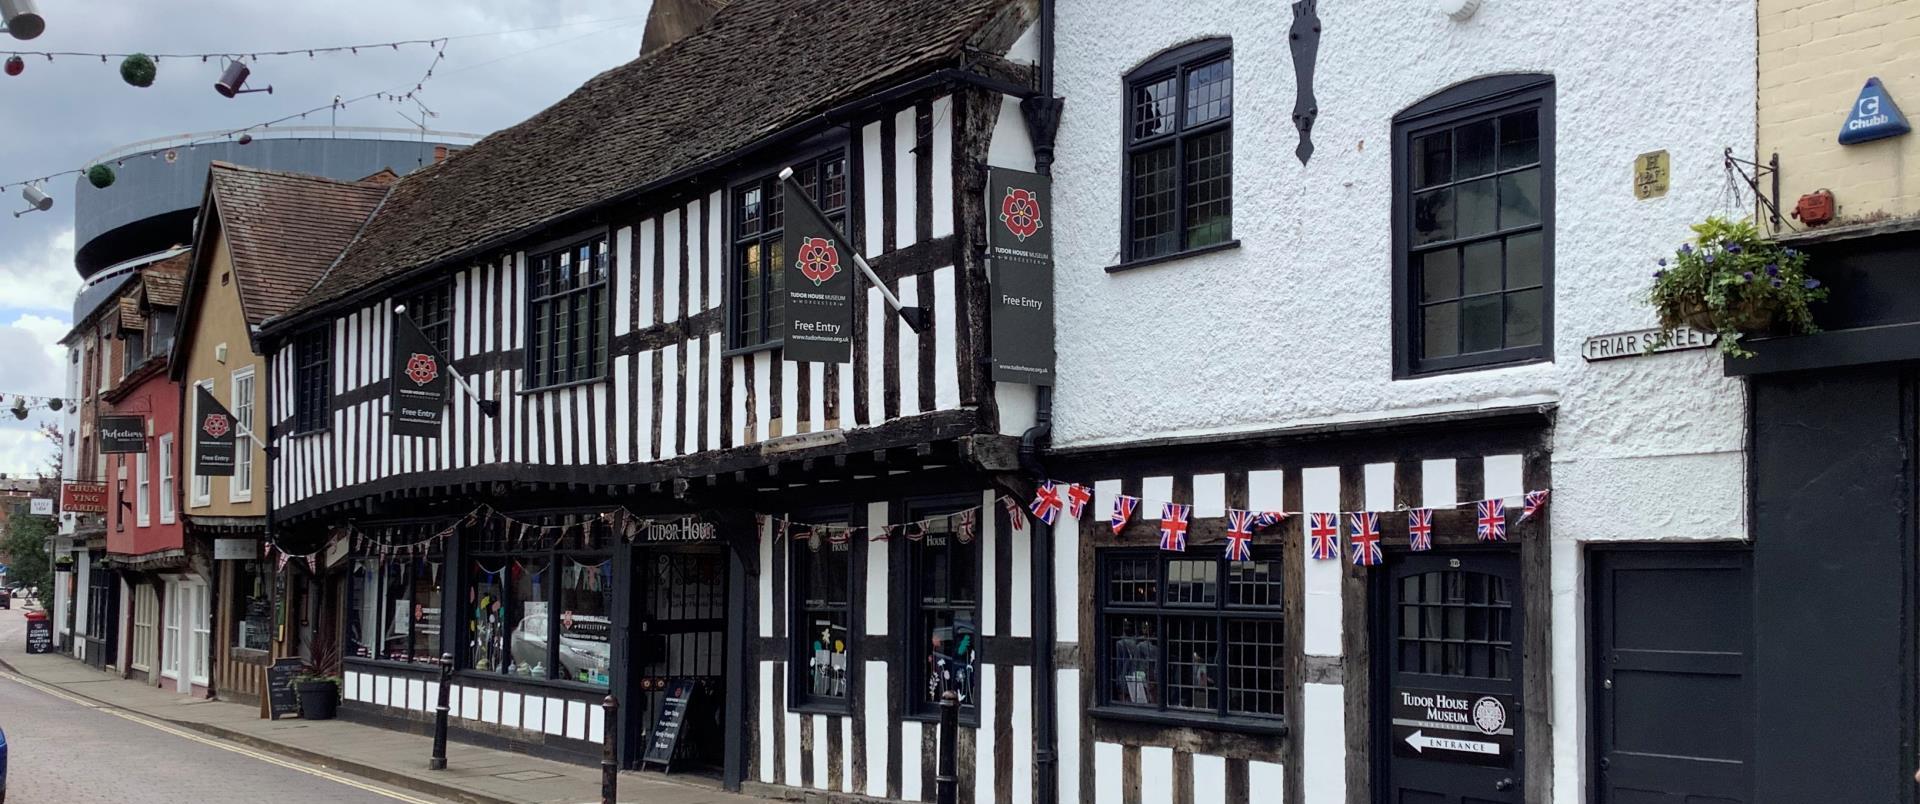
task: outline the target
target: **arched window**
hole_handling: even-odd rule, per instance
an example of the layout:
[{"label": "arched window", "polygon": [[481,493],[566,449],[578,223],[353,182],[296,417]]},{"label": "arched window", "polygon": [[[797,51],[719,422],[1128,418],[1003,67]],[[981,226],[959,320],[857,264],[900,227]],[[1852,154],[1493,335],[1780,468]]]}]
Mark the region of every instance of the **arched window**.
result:
[{"label": "arched window", "polygon": [[1394,118],[1393,130],[1396,377],[1551,359],[1553,207],[1553,83],[1550,75],[1496,75],[1452,87],[1411,106]]},{"label": "arched window", "polygon": [[1231,41],[1222,37],[1176,47],[1157,56],[1125,76],[1122,265],[1231,244],[1233,79]]}]

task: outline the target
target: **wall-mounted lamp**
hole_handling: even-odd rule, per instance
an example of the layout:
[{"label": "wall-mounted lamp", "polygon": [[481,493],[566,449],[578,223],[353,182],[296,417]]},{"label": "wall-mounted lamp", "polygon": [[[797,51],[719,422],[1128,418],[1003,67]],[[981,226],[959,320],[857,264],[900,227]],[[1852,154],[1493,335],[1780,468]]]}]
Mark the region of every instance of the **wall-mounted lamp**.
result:
[{"label": "wall-mounted lamp", "polygon": [[28,213],[38,211],[46,211],[53,206],[53,199],[37,187],[32,185],[26,185],[22,191],[22,197],[29,203],[29,208],[13,213],[16,218]]},{"label": "wall-mounted lamp", "polygon": [[219,80],[214,85],[215,90],[224,97],[232,98],[238,94],[264,91],[271,94],[273,90],[271,85],[261,89],[242,89],[251,71],[244,62],[237,60],[228,62]]},{"label": "wall-mounted lamp", "polygon": [[0,28],[17,40],[31,40],[41,35],[45,28],[45,22],[35,7],[33,0],[0,0]]}]

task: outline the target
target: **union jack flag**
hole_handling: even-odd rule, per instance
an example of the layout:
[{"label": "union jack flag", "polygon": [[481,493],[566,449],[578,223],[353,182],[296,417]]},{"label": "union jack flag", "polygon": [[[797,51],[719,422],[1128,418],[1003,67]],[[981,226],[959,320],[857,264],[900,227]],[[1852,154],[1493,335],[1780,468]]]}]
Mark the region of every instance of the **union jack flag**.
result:
[{"label": "union jack flag", "polygon": [[1066,512],[1069,519],[1077,521],[1081,518],[1084,508],[1091,498],[1093,492],[1090,488],[1076,484],[1069,484],[1066,489]]},{"label": "union jack flag", "polygon": [[1063,507],[1060,487],[1054,481],[1044,480],[1038,488],[1034,499],[1030,505],[1030,509],[1034,515],[1047,524],[1054,524]]},{"label": "union jack flag", "polygon": [[1025,530],[1026,516],[1014,499],[1009,496],[1003,496],[998,499],[1008,515],[1011,529],[1016,532]]},{"label": "union jack flag", "polygon": [[1383,563],[1384,558],[1379,536],[1378,514],[1373,512],[1349,513],[1350,539],[1353,550],[1351,561],[1354,565],[1369,566]]},{"label": "union jack flag", "polygon": [[1337,513],[1312,513],[1310,516],[1309,529],[1311,557],[1317,560],[1336,560],[1339,554],[1338,547],[1339,533]]},{"label": "union jack flag", "polygon": [[1476,534],[1481,541],[1506,541],[1505,507],[1502,499],[1489,499],[1478,502],[1476,507],[1477,521]]},{"label": "union jack flag", "polygon": [[1140,502],[1140,498],[1126,495],[1115,495],[1110,521],[1111,527],[1115,536],[1120,535],[1131,518]]},{"label": "union jack flag", "polygon": [[1166,503],[1163,509],[1160,528],[1161,540],[1160,546],[1162,550],[1181,552],[1185,552],[1188,527],[1188,516],[1192,506],[1173,503]]},{"label": "union jack flag", "polygon": [[1230,561],[1251,561],[1251,552],[1252,530],[1258,517],[1258,512],[1235,509],[1227,509],[1228,520],[1227,541],[1225,551],[1225,558]]},{"label": "union jack flag", "polygon": [[958,526],[956,537],[961,544],[971,543],[974,538],[979,509],[969,509],[958,513]]},{"label": "union jack flag", "polygon": [[1516,524],[1526,521],[1537,513],[1547,502],[1551,490],[1534,490],[1525,493],[1523,513]]},{"label": "union jack flag", "polygon": [[1288,517],[1287,513],[1283,511],[1261,511],[1257,513],[1252,527],[1257,530],[1272,526],[1282,521]]},{"label": "union jack flag", "polygon": [[1413,551],[1426,551],[1432,549],[1432,518],[1433,510],[1429,508],[1416,508],[1409,512],[1408,532],[1410,539],[1410,546]]},{"label": "union jack flag", "polygon": [[913,522],[898,526],[901,532],[907,540],[916,542],[924,540],[926,536],[926,528],[922,522]]}]

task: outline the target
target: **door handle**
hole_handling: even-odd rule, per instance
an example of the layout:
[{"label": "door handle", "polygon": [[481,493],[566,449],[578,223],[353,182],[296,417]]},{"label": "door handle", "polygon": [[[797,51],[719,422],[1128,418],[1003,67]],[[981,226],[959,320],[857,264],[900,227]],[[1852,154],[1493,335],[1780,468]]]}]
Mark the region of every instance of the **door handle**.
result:
[{"label": "door handle", "polygon": [[1503,792],[1512,790],[1515,785],[1515,780],[1509,776],[1494,783],[1494,790]]}]

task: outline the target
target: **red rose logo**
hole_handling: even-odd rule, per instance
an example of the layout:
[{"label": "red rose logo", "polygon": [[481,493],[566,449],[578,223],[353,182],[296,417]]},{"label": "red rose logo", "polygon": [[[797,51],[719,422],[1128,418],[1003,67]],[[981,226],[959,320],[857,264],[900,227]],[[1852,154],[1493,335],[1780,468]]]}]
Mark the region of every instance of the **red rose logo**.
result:
[{"label": "red rose logo", "polygon": [[409,359],[405,373],[415,384],[423,386],[437,378],[437,361],[432,355],[413,353]]},{"label": "red rose logo", "polygon": [[840,259],[834,244],[829,238],[805,238],[798,249],[796,266],[804,276],[818,286],[840,273]]},{"label": "red rose logo", "polygon": [[1009,231],[1018,239],[1022,241],[1036,233],[1041,226],[1041,213],[1039,201],[1029,190],[1018,188],[1009,188],[1007,195],[1003,198],[1000,219]]},{"label": "red rose logo", "polygon": [[219,438],[225,436],[230,430],[230,424],[229,419],[225,414],[213,413],[206,416],[203,423],[203,431],[212,438]]}]

